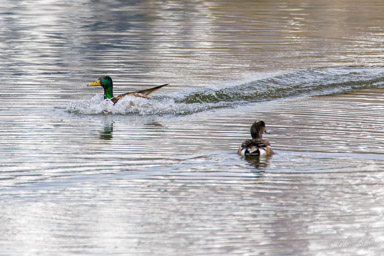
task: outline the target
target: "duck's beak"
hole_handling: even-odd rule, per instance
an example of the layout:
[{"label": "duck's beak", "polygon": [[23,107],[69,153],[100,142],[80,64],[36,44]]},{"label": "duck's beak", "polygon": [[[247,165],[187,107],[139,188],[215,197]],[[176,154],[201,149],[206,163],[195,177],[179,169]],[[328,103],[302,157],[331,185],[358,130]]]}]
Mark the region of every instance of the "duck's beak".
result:
[{"label": "duck's beak", "polygon": [[270,134],[270,132],[266,130],[263,132],[266,134]]},{"label": "duck's beak", "polygon": [[100,80],[98,80],[94,82],[87,85],[88,86],[101,86]]}]

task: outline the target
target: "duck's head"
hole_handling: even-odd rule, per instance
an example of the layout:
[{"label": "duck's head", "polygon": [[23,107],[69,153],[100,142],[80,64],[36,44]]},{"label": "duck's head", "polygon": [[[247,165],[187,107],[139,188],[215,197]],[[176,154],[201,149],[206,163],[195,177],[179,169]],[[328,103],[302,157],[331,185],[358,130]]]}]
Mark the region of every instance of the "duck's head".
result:
[{"label": "duck's head", "polygon": [[87,85],[88,86],[102,86],[104,90],[104,97],[105,99],[109,99],[113,98],[113,84],[112,80],[110,76],[102,76],[94,82]]},{"label": "duck's head", "polygon": [[266,127],[265,122],[260,120],[261,121],[255,121],[251,127],[250,132],[253,139],[255,139],[262,138],[262,134],[264,133],[268,133],[266,129]]}]

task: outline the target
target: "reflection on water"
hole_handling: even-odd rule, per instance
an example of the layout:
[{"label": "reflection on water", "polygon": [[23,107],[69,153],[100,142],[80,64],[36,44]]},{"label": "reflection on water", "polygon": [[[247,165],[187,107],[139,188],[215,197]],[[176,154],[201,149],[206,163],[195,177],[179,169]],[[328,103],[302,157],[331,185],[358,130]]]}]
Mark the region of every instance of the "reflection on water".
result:
[{"label": "reflection on water", "polygon": [[253,166],[257,169],[261,169],[266,168],[269,164],[270,161],[272,157],[265,157],[253,156],[249,156],[245,158],[245,159],[249,164]]},{"label": "reflection on water", "polygon": [[[383,226],[383,171],[384,164],[383,107],[383,3],[376,1],[309,1],[301,0],[279,1],[128,1],[112,0],[107,3],[87,0],[59,2],[45,1],[13,1],[5,0],[0,11],[0,75],[2,79],[0,110],[0,224],[1,255],[75,255],[102,255],[111,254],[134,255],[367,255],[383,252],[384,238],[377,227]],[[266,160],[241,158],[235,153],[243,139],[249,137],[249,126],[257,119],[265,119],[272,133],[268,136],[277,154]],[[102,95],[84,86],[91,80],[102,75],[112,75],[116,94],[163,83],[170,83],[150,101],[142,99],[126,99],[115,105],[103,100]]]},{"label": "reflection on water", "polygon": [[112,136],[113,130],[113,123],[114,122],[110,121],[109,122],[104,124],[104,128],[103,130],[100,134],[100,139],[106,140],[110,140],[114,137]]},{"label": "reflection on water", "polygon": [[113,118],[107,116],[104,121],[104,128],[102,132],[100,132],[100,139],[105,140],[110,140],[114,137],[112,136],[113,130]]}]

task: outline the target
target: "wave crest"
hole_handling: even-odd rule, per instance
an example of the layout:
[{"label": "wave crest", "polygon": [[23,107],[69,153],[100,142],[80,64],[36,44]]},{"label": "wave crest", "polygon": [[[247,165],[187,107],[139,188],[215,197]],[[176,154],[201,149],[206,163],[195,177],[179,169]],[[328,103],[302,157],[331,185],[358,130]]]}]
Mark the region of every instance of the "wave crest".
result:
[{"label": "wave crest", "polygon": [[131,96],[127,96],[119,100],[115,105],[109,100],[104,100],[102,95],[96,95],[87,101],[79,102],[72,102],[68,105],[66,110],[71,113],[90,114],[155,115],[184,115],[196,113],[219,108],[230,107],[269,100],[294,97],[323,95],[326,94],[347,92],[356,89],[372,87],[380,87],[384,85],[384,70],[380,68],[328,68],[330,69],[308,70],[288,73],[259,78],[244,82],[237,82],[220,87],[216,87],[180,92],[167,96],[154,96],[151,100]]}]

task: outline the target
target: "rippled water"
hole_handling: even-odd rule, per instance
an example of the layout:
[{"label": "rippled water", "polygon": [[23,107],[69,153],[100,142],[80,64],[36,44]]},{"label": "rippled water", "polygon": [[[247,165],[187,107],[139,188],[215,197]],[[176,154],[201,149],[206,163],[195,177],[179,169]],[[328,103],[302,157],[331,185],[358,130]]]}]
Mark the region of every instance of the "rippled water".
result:
[{"label": "rippled water", "polygon": [[[379,255],[384,249],[383,219],[384,117],[383,21],[384,4],[379,1],[161,1],[111,1],[105,2],[82,0],[59,3],[52,1],[5,1],[0,12],[0,74],[2,79],[0,109],[0,255],[375,255]],[[271,133],[264,136],[271,141],[276,154],[268,160],[242,159],[235,153],[241,141],[249,137],[249,127],[255,119],[263,119]],[[116,94],[166,83],[170,85],[156,92],[151,100],[127,97],[114,104],[103,99],[101,88],[92,88],[85,86],[102,75],[113,76]]]}]

